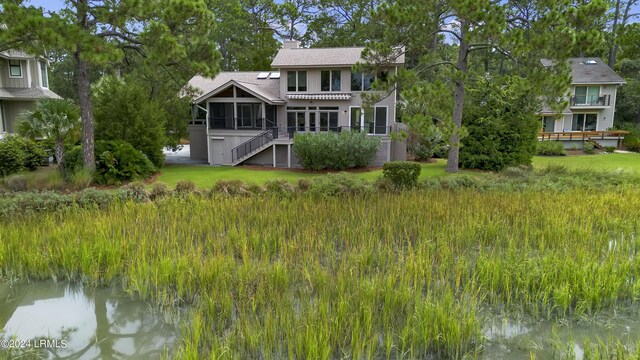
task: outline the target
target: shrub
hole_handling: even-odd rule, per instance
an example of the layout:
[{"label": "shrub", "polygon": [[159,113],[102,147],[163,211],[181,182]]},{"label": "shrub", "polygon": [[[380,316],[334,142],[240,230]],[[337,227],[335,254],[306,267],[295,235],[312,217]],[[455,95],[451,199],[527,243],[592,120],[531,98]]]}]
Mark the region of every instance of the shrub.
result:
[{"label": "shrub", "polygon": [[92,188],[87,188],[75,194],[75,200],[78,205],[82,207],[89,208],[98,208],[102,209],[107,207],[117,199],[117,196],[113,193],[107,191],[99,190]]},{"label": "shrub", "polygon": [[301,178],[299,179],[298,180],[298,190],[302,192],[308,191],[311,187],[313,183],[313,181],[309,179]]},{"label": "shrub", "polygon": [[24,192],[16,194],[12,196],[0,198],[0,217],[12,217],[37,213],[42,212],[56,212],[66,207],[73,206],[74,202],[73,196],[47,191],[42,192]]},{"label": "shrub", "polygon": [[272,180],[268,180],[264,185],[265,189],[265,193],[274,196],[282,198],[283,197],[287,197],[295,193],[295,188],[292,184],[287,181],[283,179],[276,179]]},{"label": "shrub", "polygon": [[563,143],[559,141],[539,141],[537,145],[537,155],[546,156],[565,156],[566,154]]},{"label": "shrub", "polygon": [[93,180],[93,173],[89,170],[84,168],[80,168],[72,172],[68,177],[69,183],[73,189],[78,190],[85,189],[90,185]]},{"label": "shrub", "polygon": [[[95,141],[96,170],[94,174],[94,180],[96,184],[118,185],[122,182],[149,178],[156,170],[154,166],[144,154],[134,148],[129,144],[123,141],[113,140],[115,141]],[[65,157],[66,170],[72,173],[83,167],[82,150],[80,146],[75,146]]]},{"label": "shrub", "polygon": [[397,188],[411,188],[417,186],[421,168],[420,164],[414,162],[404,161],[395,161],[391,162],[388,162],[383,165],[383,177],[390,180]]},{"label": "shrub", "polygon": [[170,193],[168,186],[165,183],[157,182],[155,183],[154,183],[150,192],[149,196],[151,200],[154,200],[162,198],[168,196]]},{"label": "shrub", "polygon": [[502,170],[501,174],[509,178],[526,178],[530,175],[531,169],[529,169],[525,167],[509,167]]},{"label": "shrub", "polygon": [[20,139],[19,141],[21,142],[24,150],[25,155],[24,166],[27,170],[32,171],[36,170],[39,166],[43,166],[43,164],[47,164],[47,154],[42,145],[33,140],[23,138],[13,137],[16,139]]},{"label": "shrub", "polygon": [[605,147],[604,148],[606,153],[614,153],[616,149],[616,147],[614,146],[607,146]]},{"label": "shrub", "polygon": [[382,177],[380,177],[374,182],[374,186],[376,190],[386,192],[390,192],[397,191],[398,189],[390,179]]},{"label": "shrub", "polygon": [[368,136],[367,134],[353,131],[345,131],[338,133],[317,133],[296,134],[294,138],[294,145],[293,149],[298,158],[300,163],[305,169],[316,170],[330,169],[333,170],[342,170],[355,167],[366,167],[372,162],[381,146],[380,139],[374,136]]},{"label": "shrub", "polygon": [[26,174],[14,174],[5,178],[4,181],[7,187],[12,191],[26,191],[28,188],[28,179]]},{"label": "shrub", "polygon": [[471,89],[468,94],[469,107],[465,105],[463,124],[468,133],[461,141],[459,161],[462,168],[466,168],[499,171],[505,167],[531,164],[532,158],[536,153],[537,138],[540,126],[539,118],[534,114],[539,108],[540,104],[527,84],[528,80],[515,76],[502,76],[478,79],[479,83]]},{"label": "shrub", "polygon": [[371,184],[348,173],[342,172],[340,173],[332,173],[321,176],[314,179],[311,187],[309,188],[308,193],[313,196],[324,197],[343,196],[364,195],[371,192],[372,188]]},{"label": "shrub", "polygon": [[174,190],[177,194],[186,195],[190,194],[190,193],[194,192],[196,187],[194,182],[189,180],[179,180],[176,184],[175,190]]},{"label": "shrub", "polygon": [[583,150],[585,154],[594,154],[595,152],[595,144],[591,141],[585,141],[584,143]]},{"label": "shrub", "polygon": [[239,180],[218,180],[211,191],[228,195],[247,195],[248,191],[245,189],[245,185],[243,181]]},{"label": "shrub", "polygon": [[436,125],[432,125],[422,132],[414,131],[409,131],[407,139],[407,148],[417,161],[427,160],[435,156],[436,154],[440,156],[447,151],[448,146],[447,141],[447,136],[445,136],[445,132]]},{"label": "shrub", "polygon": [[121,189],[128,192],[128,198],[136,201],[137,202],[148,202],[150,199],[149,193],[147,192],[145,184],[141,182],[131,182]]},{"label": "shrub", "polygon": [[26,156],[24,150],[14,142],[6,140],[9,138],[5,138],[7,139],[0,140],[0,178],[17,172],[23,171],[25,169],[24,165]]}]

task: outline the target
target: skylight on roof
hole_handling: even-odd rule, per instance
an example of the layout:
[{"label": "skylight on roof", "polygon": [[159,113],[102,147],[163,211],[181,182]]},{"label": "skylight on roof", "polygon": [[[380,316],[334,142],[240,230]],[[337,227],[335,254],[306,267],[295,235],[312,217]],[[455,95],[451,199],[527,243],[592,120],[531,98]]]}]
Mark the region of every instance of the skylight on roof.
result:
[{"label": "skylight on roof", "polygon": [[275,72],[271,73],[271,74],[269,78],[272,79],[279,79],[280,77],[280,73],[278,72]]},{"label": "skylight on roof", "polygon": [[260,72],[257,77],[257,79],[266,79],[269,75],[271,73],[267,72]]},{"label": "skylight on roof", "polygon": [[598,63],[594,60],[585,60],[584,63],[588,65],[593,65]]}]

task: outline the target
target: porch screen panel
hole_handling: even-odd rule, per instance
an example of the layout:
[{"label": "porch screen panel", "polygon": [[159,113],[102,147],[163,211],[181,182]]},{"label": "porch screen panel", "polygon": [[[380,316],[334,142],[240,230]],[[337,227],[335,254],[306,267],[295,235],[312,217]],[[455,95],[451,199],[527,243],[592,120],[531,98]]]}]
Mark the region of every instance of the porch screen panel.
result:
[{"label": "porch screen panel", "polygon": [[375,110],[375,129],[374,133],[377,134],[386,134],[387,118],[387,108],[385,107],[376,107]]},{"label": "porch screen panel", "polygon": [[352,130],[359,130],[360,128],[361,114],[361,108],[357,107],[352,107],[350,111],[350,125]]},{"label": "porch screen panel", "polygon": [[[214,129],[219,128],[227,128],[226,124],[227,114],[227,110],[226,103],[210,103],[210,127]],[[231,123],[230,125],[231,129],[233,126]]]},{"label": "porch screen panel", "polygon": [[268,104],[265,105],[266,127],[268,128],[273,127],[277,127],[277,110],[276,106]]},{"label": "porch screen panel", "polygon": [[584,120],[584,114],[574,114],[573,116],[572,127],[572,131],[582,131],[583,124]]},{"label": "porch screen panel", "polygon": [[328,131],[328,113],[324,112],[322,112],[319,114],[320,124],[320,131]]},{"label": "porch screen panel", "polygon": [[298,112],[297,114],[296,112],[296,117],[297,121],[298,131],[305,131],[305,112]]},{"label": "porch screen panel", "polygon": [[287,112],[287,125],[288,131],[294,131],[296,127],[296,113],[294,112]]},{"label": "porch screen panel", "polygon": [[582,104],[582,105],[586,104],[587,98],[587,87],[585,86],[576,86],[575,91],[575,103],[578,104]]},{"label": "porch screen panel", "polygon": [[309,125],[310,131],[314,131],[313,132],[317,131],[316,125],[317,127],[316,120],[316,113],[314,112],[309,112]]},{"label": "porch screen panel", "polygon": [[375,129],[374,112],[372,111],[365,111],[364,114],[364,128],[368,134],[373,134]]},{"label": "porch screen panel", "polygon": [[339,130],[338,129],[338,113],[336,112],[330,112],[329,115],[329,124],[330,130],[335,131]]},{"label": "porch screen panel", "polygon": [[584,131],[595,131],[597,128],[597,114],[586,114],[585,116]]},{"label": "porch screen panel", "polygon": [[263,128],[262,104],[258,103],[254,103],[253,105],[252,103],[252,119],[255,119],[254,123],[256,128],[261,129]]}]

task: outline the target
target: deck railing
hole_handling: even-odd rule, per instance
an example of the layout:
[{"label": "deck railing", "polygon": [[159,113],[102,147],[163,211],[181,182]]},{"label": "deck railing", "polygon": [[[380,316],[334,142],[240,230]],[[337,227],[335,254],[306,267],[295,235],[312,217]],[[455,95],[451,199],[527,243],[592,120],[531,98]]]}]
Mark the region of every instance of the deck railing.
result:
[{"label": "deck railing", "polygon": [[572,140],[579,141],[577,140],[585,141],[591,139],[606,139],[604,138],[621,140],[624,139],[624,135],[629,134],[629,131],[619,130],[609,130],[605,131],[579,131],[557,132],[539,132],[539,140]]}]

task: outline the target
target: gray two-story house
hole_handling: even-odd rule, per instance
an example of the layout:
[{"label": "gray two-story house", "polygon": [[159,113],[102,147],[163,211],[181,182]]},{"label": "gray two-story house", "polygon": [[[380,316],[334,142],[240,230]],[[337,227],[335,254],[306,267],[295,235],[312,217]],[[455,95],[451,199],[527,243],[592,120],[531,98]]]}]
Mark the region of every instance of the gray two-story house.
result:
[{"label": "gray two-story house", "polygon": [[[572,83],[569,90],[568,107],[559,113],[547,108],[540,113],[542,121],[542,132],[541,139],[559,140],[564,142],[566,147],[576,147],[580,148],[585,140],[591,140],[603,146],[619,146],[621,135],[611,130],[614,125],[617,88],[626,81],[599,58],[570,58],[572,73]],[[543,60],[543,65],[548,66],[552,64],[549,60]]]},{"label": "gray two-story house", "polygon": [[297,41],[285,41],[272,63],[272,70],[256,72],[222,72],[214,78],[194,77],[187,83],[197,94],[193,101],[194,116],[189,126],[192,159],[206,160],[211,165],[261,164],[276,167],[298,167],[298,162],[292,148],[294,135],[301,132],[362,131],[372,136],[380,136],[382,147],[376,157],[375,164],[405,158],[405,145],[392,140],[389,134],[396,129],[396,92],[388,93],[370,109],[364,111],[361,94],[370,90],[377,76],[385,76],[403,66],[404,56],[400,55],[377,75],[352,71],[353,65],[362,61],[361,54],[364,47],[302,49]]},{"label": "gray two-story house", "polygon": [[48,98],[60,98],[58,95],[49,90],[48,71],[49,64],[47,59],[43,57],[35,57],[18,50],[7,50],[0,53],[0,138],[5,134],[16,132],[16,121],[20,114],[27,110],[31,109],[37,100]]}]

